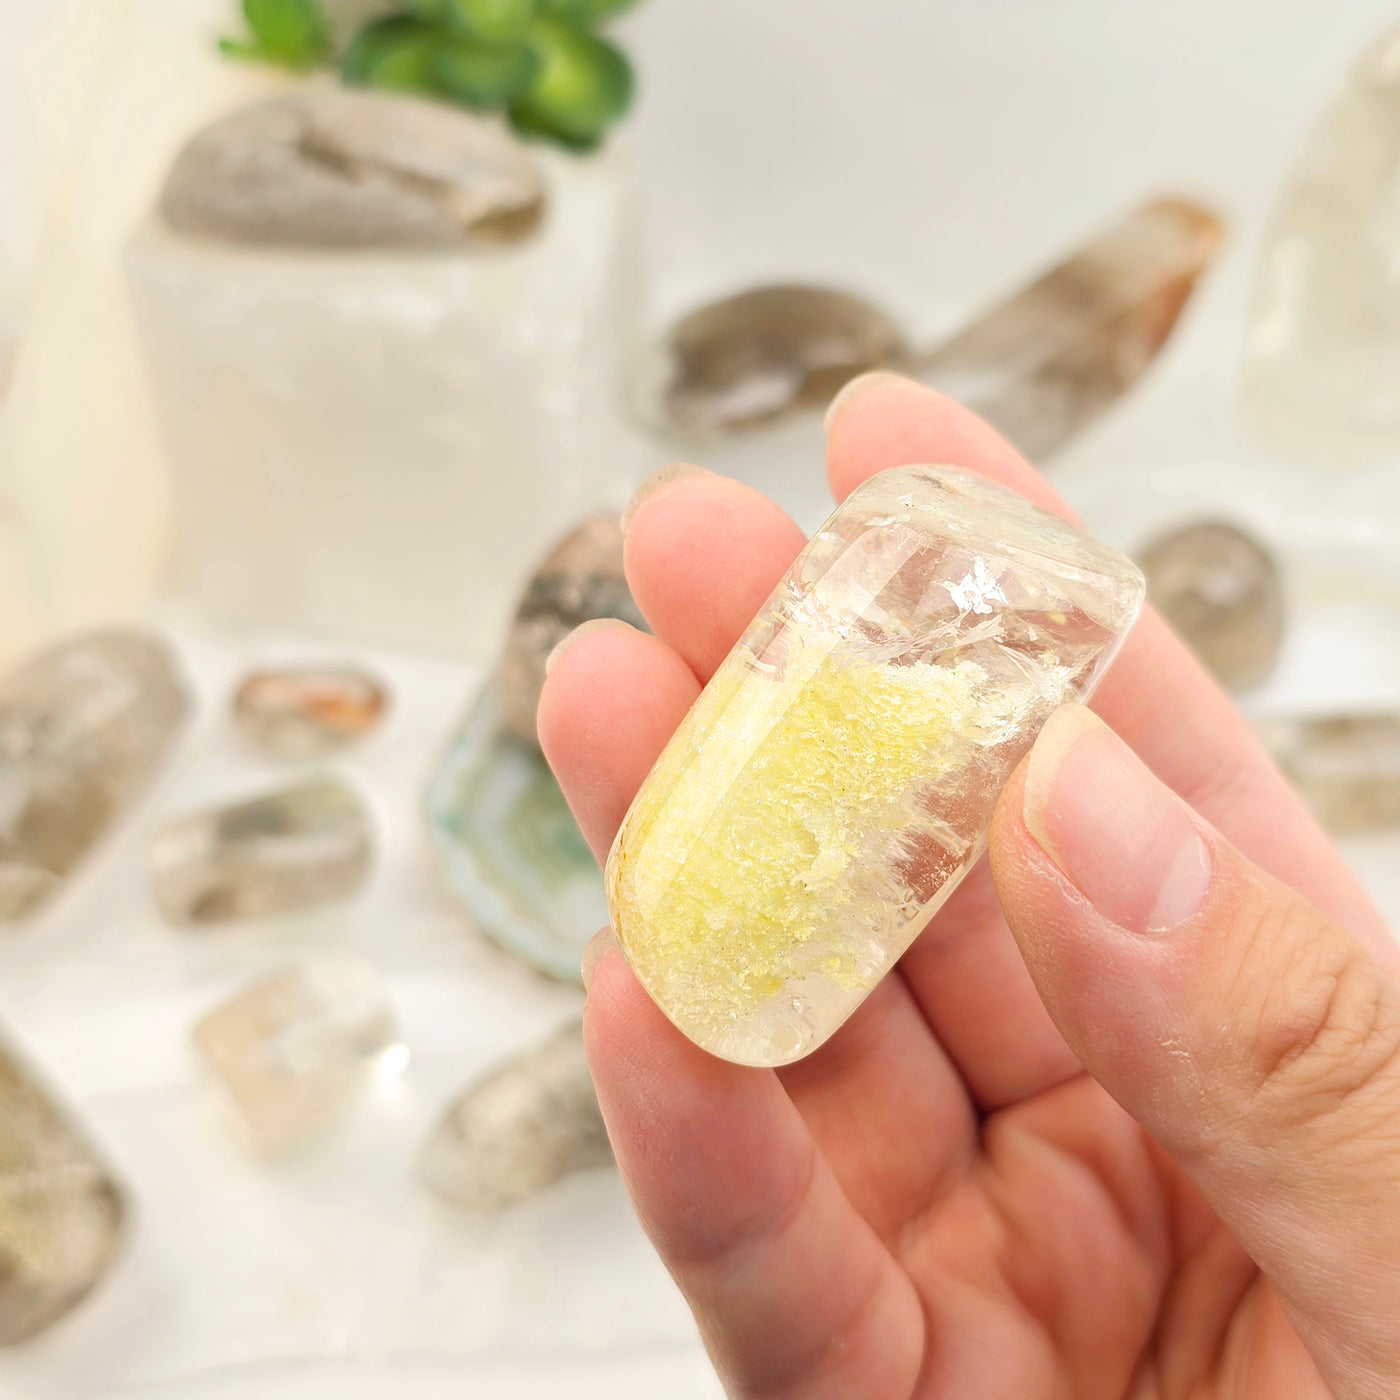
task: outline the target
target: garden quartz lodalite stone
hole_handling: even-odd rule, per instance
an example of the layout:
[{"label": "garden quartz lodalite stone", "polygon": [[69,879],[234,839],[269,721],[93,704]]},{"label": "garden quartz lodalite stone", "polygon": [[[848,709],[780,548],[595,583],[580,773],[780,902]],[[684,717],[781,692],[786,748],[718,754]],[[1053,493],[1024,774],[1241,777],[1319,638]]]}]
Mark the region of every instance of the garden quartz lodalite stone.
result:
[{"label": "garden quartz lodalite stone", "polygon": [[271,757],[291,760],[322,756],[352,744],[378,726],[388,703],[387,687],[372,674],[356,666],[307,665],[254,671],[240,684],[234,699],[234,713],[237,724],[250,743]]},{"label": "garden quartz lodalite stone", "polygon": [[723,1058],[764,1067],[792,1062],[824,1043],[894,964],[982,853],[996,797],[1047,717],[1062,703],[1085,699],[1131,627],[1144,597],[1144,580],[1132,562],[1002,487],[952,468],[913,465],[881,473],[854,491],[810,542],[698,699],[646,779],[617,834],[606,868],[610,912],[623,954],[658,1005],[695,1043]]}]

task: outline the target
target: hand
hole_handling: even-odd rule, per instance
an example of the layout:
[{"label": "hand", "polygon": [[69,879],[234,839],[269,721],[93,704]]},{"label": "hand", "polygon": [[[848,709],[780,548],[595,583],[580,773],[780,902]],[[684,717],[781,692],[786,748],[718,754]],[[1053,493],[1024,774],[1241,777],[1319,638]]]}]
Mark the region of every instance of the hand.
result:
[{"label": "hand", "polygon": [[[719,1373],[733,1396],[978,1400],[1361,1397],[1396,1400],[1400,1386],[1400,954],[1355,881],[1225,698],[1150,610],[1140,621],[1093,703],[1059,710],[1002,793],[985,861],[853,1018],[813,1056],[777,1073],[733,1066],[696,1049],[654,1007],[614,947],[591,970],[585,1033],[600,1100],[624,1179],[643,1224],[691,1304]],[[540,709],[541,739],[584,832],[601,860],[632,796],[679,719],[803,544],[799,529],[771,502],[731,480],[699,473],[663,479],[636,507],[627,534],[627,577],[656,637],[618,626],[577,636],[557,656]],[[945,398],[907,381],[878,375],[843,395],[828,424],[828,471],[837,498],[880,469],[912,462],[950,463],[981,471],[1061,514],[1061,500],[991,429]]]}]

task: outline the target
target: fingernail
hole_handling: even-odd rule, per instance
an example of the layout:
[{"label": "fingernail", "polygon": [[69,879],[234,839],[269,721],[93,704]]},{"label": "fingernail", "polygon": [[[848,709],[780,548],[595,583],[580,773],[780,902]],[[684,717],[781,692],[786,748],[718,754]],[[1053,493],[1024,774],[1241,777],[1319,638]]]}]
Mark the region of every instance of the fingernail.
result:
[{"label": "fingernail", "polygon": [[1141,934],[1165,933],[1195,915],[1206,895],[1212,874],[1210,854],[1190,811],[1105,724],[1082,705],[1061,706],[1046,722],[1032,750],[1025,783],[1023,817],[1028,831],[1060,869],[1101,914],[1128,931]]},{"label": "fingernail", "polygon": [[893,372],[881,370],[872,370],[861,374],[848,381],[835,395],[829,405],[824,418],[824,430],[829,432],[840,411],[847,403],[867,390],[881,384],[890,383],[908,382],[907,377]]},{"label": "fingernail", "polygon": [[611,927],[605,927],[593,936],[585,948],[581,962],[581,977],[586,993],[589,989],[594,973],[602,959],[609,950],[618,946],[615,935]]},{"label": "fingernail", "polygon": [[636,489],[624,508],[620,518],[620,527],[625,535],[640,506],[648,499],[673,482],[689,477],[709,475],[703,468],[688,463],[677,463],[660,468],[644,479]]},{"label": "fingernail", "polygon": [[619,628],[631,628],[631,624],[621,619],[613,618],[598,618],[585,621],[561,638],[551,651],[545,661],[545,675],[549,674],[565,651],[581,638],[597,631]]}]

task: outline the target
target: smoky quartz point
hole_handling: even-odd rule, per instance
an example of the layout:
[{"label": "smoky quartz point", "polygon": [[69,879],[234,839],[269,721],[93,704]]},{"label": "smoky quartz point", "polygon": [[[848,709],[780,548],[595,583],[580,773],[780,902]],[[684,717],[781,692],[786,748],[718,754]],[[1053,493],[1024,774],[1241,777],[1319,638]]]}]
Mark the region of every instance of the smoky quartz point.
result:
[{"label": "smoky quartz point", "polygon": [[1259,686],[1268,678],[1276,663],[1284,633],[1284,599],[1279,571],[1270,553],[1253,538],[1228,523],[1211,521],[1185,525],[1153,539],[1137,556],[1147,580],[1148,597],[1227,690],[1239,693]]},{"label": "smoky quartz point", "polygon": [[76,1306],[106,1274],[119,1254],[125,1228],[126,1206],[123,1192],[96,1151],[11,1047],[0,1041],[0,1346],[14,1345],[36,1336]]},{"label": "smoky quartz point", "polygon": [[162,915],[173,924],[191,926],[237,919],[274,916],[315,907],[348,897],[359,889],[370,871],[373,843],[370,819],[361,798],[342,781],[324,776],[256,798],[198,812],[171,821],[157,833],[152,850],[153,890]]},{"label": "smoky quartz point", "polygon": [[57,645],[0,679],[0,922],[20,919],[36,910],[59,889],[105,832],[144,794],[180,734],[190,708],[186,689],[170,650],[157,637],[140,631],[109,630],[85,634]]},{"label": "smoky quartz point", "polygon": [[420,1171],[428,1187],[445,1200],[477,1210],[493,1210],[520,1203],[571,1173],[608,1165],[613,1160],[584,1053],[581,1026],[577,1021],[494,1069],[452,1101],[425,1146]]}]

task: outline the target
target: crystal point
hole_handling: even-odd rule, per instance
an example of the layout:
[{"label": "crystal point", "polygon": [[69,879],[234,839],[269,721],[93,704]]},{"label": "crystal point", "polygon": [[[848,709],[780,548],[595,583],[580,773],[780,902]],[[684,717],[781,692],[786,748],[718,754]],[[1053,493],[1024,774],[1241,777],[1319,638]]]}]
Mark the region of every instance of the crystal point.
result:
[{"label": "crystal point", "polygon": [[87,634],[54,647],[0,679],[0,921],[22,919],[55,892],[116,819],[144,792],[178,736],[188,711],[188,698],[172,654],[159,639],[141,632],[112,630]]},{"label": "crystal point", "polygon": [[0,1347],[16,1344],[37,1335],[77,1305],[111,1267],[119,1251],[124,1228],[125,1208],[123,1193],[89,1143],[10,1049],[0,1045]]},{"label": "crystal point", "polygon": [[1355,834],[1400,826],[1400,713],[1378,712],[1275,720],[1259,725],[1260,735],[1282,769],[1293,782],[1325,827],[1338,834]]},{"label": "crystal point", "polygon": [[197,133],[177,155],[159,200],[166,224],[180,233],[247,244],[300,245],[321,248],[449,248],[518,238],[538,224],[543,205],[543,183],[528,153],[499,128],[466,113],[411,97],[325,87],[271,97],[227,114]]},{"label": "crystal point", "polygon": [[276,1152],[304,1139],[335,1117],[364,1083],[368,1071],[386,1055],[402,1049],[391,1004],[376,972],[369,964],[350,956],[321,955],[284,966],[248,985],[202,1019],[193,1032],[195,1044],[220,1079],[253,1143],[262,1151]]},{"label": "crystal point", "polygon": [[1051,454],[1137,382],[1167,341],[1201,274],[1211,262],[1223,236],[1223,225],[1212,212],[1184,199],[1162,198],[1139,206],[1026,287],[987,312],[921,359],[913,371],[917,377],[969,406],[1003,432],[1033,461]]},{"label": "crystal point", "polygon": [[451,1103],[425,1147],[420,1167],[425,1181],[435,1193],[449,1201],[480,1210],[497,1209],[524,1201],[570,1173],[607,1165],[612,1156],[583,1049],[581,1025],[577,1022],[494,1069]]},{"label": "crystal point", "polygon": [[949,467],[909,467],[883,472],[853,492],[812,540],[697,700],[638,793],[615,840],[606,871],[613,928],[634,971],[664,1012],[703,1049],[740,1063],[779,1066],[813,1051],[848,1017],[917,935],[980,855],[998,791],[1055,707],[1088,694],[1132,624],[1143,597],[1143,578],[1131,562],[1003,488]]},{"label": "crystal point", "polygon": [[321,778],[257,798],[199,812],[169,822],[156,836],[152,850],[154,894],[163,915],[175,925],[198,925],[234,919],[272,916],[309,908],[350,896],[361,886],[371,866],[372,838],[369,816],[356,793],[337,779]]},{"label": "crystal point", "polygon": [[1138,560],[1147,578],[1149,598],[1227,689],[1240,693],[1264,683],[1273,669],[1283,640],[1284,608],[1281,578],[1272,556],[1257,541],[1228,523],[1208,521],[1187,525],[1155,538],[1139,553]]},{"label": "crystal point", "polygon": [[235,695],[234,710],[239,727],[254,745],[276,758],[293,759],[321,756],[348,745],[370,731],[381,719],[388,701],[384,686],[373,676],[355,667],[307,666],[254,672],[244,680]]}]

